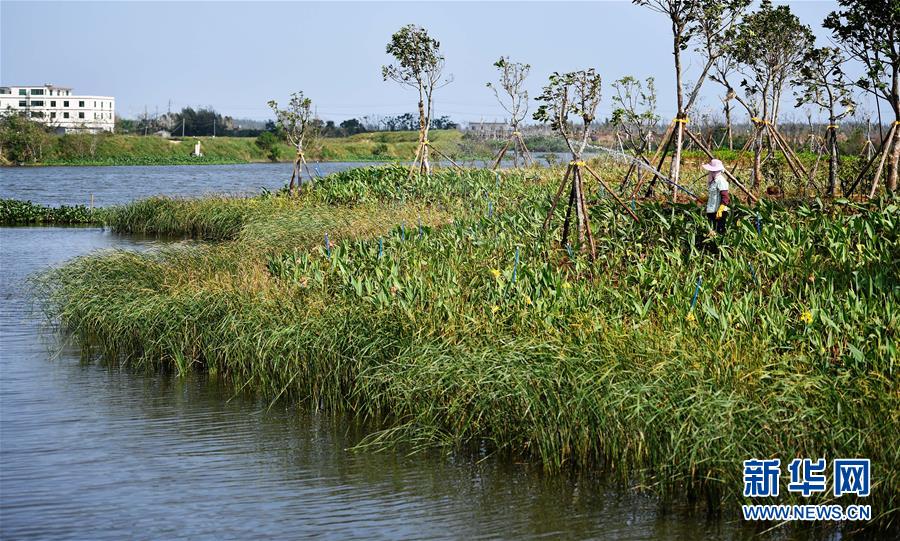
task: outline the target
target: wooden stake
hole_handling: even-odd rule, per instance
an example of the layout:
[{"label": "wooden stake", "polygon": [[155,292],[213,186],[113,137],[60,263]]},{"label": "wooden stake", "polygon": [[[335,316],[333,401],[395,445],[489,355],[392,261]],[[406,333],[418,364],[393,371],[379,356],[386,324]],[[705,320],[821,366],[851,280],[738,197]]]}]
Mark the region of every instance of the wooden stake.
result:
[{"label": "wooden stake", "polygon": [[897,136],[896,123],[889,132],[889,143],[884,147],[879,164],[874,175],[871,189],[868,197],[870,199],[874,198],[884,165],[893,145],[898,143],[891,142]]},{"label": "wooden stake", "polygon": [[584,167],[588,170],[588,171],[614,198],[633,218],[635,221],[639,222],[640,221],[636,215],[629,206],[622,201],[617,194],[610,190],[610,188],[606,182],[589,166],[586,163]]},{"label": "wooden stake", "polygon": [[435,146],[430,144],[431,143],[426,143],[427,146],[437,154],[440,156],[442,156],[452,163],[451,164],[457,168],[460,172],[464,171],[462,167],[453,160],[452,158],[436,148]]},{"label": "wooden stake", "polygon": [[[669,127],[665,135],[651,161],[651,164],[657,160],[657,156],[659,156],[658,164],[655,168],[657,171],[661,168],[666,156],[673,141],[673,136],[675,121]],[[643,182],[640,178],[634,189],[631,196],[631,199],[635,199],[643,184]],[[653,180],[648,187],[648,192],[655,186],[656,176],[654,175]],[[662,154],[660,157],[660,150],[662,150]]]},{"label": "wooden stake", "polygon": [[517,137],[523,149],[523,159],[525,160],[526,166],[534,165],[534,160],[530,152],[525,143],[524,139],[520,133],[518,133]]},{"label": "wooden stake", "polygon": [[854,182],[845,195],[851,195],[855,190],[858,184],[867,172],[876,158],[877,158],[889,148],[888,141],[891,141],[897,126],[895,123],[889,131],[886,139],[882,139],[878,153],[872,155],[858,175]]},{"label": "wooden stake", "polygon": [[510,144],[511,140],[512,139],[508,139],[505,143],[495,160],[491,170],[496,170],[505,154]]},{"label": "wooden stake", "polygon": [[567,169],[562,181],[551,203],[551,206],[543,225],[543,231],[546,233],[554,211],[565,188],[573,166],[570,164]]}]

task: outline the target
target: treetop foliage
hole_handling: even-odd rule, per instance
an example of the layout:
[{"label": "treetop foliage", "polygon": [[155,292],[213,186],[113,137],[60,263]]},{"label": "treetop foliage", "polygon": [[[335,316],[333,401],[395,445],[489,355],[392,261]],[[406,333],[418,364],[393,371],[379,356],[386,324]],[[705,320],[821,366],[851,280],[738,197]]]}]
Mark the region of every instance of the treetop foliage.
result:
[{"label": "treetop foliage", "polygon": [[392,35],[391,40],[386,47],[386,52],[396,58],[396,63],[382,66],[382,76],[385,81],[390,80],[412,87],[421,88],[437,84],[442,74],[445,59],[440,51],[440,42],[429,35],[426,29],[409,23]]}]

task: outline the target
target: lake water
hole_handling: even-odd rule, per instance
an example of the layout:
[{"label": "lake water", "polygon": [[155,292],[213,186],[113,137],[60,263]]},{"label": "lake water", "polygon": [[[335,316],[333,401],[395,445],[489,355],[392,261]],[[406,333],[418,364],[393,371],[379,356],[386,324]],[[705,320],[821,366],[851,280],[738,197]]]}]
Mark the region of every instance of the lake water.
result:
[{"label": "lake water", "polygon": [[[178,377],[132,373],[81,363],[77,346],[61,342],[41,315],[27,277],[79,255],[110,248],[151,250],[157,241],[117,235],[98,228],[31,228],[0,228],[0,539],[243,539],[256,538],[379,539],[559,538],[582,539],[751,539],[755,531],[729,520],[708,520],[681,507],[663,510],[653,499],[608,485],[595,476],[546,475],[537,467],[500,458],[481,460],[435,452],[410,455],[402,449],[377,453],[348,450],[367,433],[354,419],[319,415],[292,403],[267,404],[248,396],[233,396],[226,386],[202,376]],[[95,193],[95,204],[110,204],[157,193],[194,195],[215,191],[245,192],[280,186],[290,166],[259,164],[246,166],[29,168],[2,170],[2,197],[29,198],[40,203],[82,203],[85,193]],[[776,533],[775,538],[822,538],[814,534]]]}]

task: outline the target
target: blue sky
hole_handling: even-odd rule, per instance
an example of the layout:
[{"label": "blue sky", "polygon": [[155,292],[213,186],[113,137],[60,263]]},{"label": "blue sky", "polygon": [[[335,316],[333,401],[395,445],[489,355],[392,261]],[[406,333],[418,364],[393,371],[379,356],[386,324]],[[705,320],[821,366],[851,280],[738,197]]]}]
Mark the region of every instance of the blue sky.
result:
[{"label": "blue sky", "polygon": [[[610,111],[610,82],[625,75],[656,77],[660,112],[665,119],[674,115],[674,84],[669,27],[663,16],[625,1],[560,3],[528,2],[331,2],[327,3],[169,2],[14,2],[0,1],[0,78],[5,85],[50,83],[72,87],[79,93],[116,96],[118,115],[133,118],[144,110],[165,112],[171,99],[172,108],[209,105],[233,117],[268,118],[267,99],[284,100],[291,91],[304,90],[314,101],[322,118],[337,120],[368,114],[397,114],[414,110],[415,93],[381,79],[380,66],[390,60],[383,50],[392,32],[408,22],[425,26],[440,42],[446,57],[446,70],[455,80],[436,94],[436,113],[462,121],[502,119],[503,113],[484,83],[496,77],[492,63],[502,54],[533,65],[528,84],[531,97],[536,96],[550,72],[595,67],[605,77],[601,117]],[[790,2],[794,12],[813,28],[821,44],[826,44],[828,34],[819,25],[826,14],[837,7],[835,2]],[[716,85],[707,82],[700,107],[719,110]],[[691,53],[687,63],[687,78],[695,77],[701,60]]]}]

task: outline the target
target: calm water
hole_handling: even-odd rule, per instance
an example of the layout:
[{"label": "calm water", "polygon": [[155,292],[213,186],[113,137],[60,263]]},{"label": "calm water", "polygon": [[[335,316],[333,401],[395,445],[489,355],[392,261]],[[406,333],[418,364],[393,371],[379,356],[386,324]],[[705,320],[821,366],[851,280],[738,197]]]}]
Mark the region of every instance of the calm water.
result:
[{"label": "calm water", "polygon": [[[709,522],[680,508],[663,513],[652,499],[607,486],[597,479],[543,474],[536,468],[502,459],[473,460],[465,457],[425,454],[354,452],[348,450],[366,433],[350,419],[317,415],[288,402],[271,405],[243,396],[233,396],[218,382],[201,377],[147,376],[80,363],[77,348],[62,345],[36,309],[26,277],[78,255],[106,248],[152,249],[154,241],[118,236],[97,228],[0,228],[0,539],[227,539],[312,537],[326,539],[467,538],[748,539],[754,532],[727,521]],[[119,202],[133,195],[165,191],[177,184],[181,194],[200,194],[227,176],[236,191],[249,190],[262,180],[255,173],[282,171],[274,165],[179,168],[78,168],[79,186],[61,168],[14,170],[54,189],[31,186],[34,201],[70,201],[82,190],[104,195],[106,202]],[[7,186],[4,170],[4,197],[28,183]],[[241,179],[239,171],[255,174]]]},{"label": "calm water", "polygon": [[[0,168],[0,198],[14,198],[47,205],[88,205],[93,193],[95,206],[108,206],[154,195],[195,196],[212,193],[244,194],[260,192],[263,188],[273,191],[285,185],[290,179],[292,165],[288,163],[256,163],[252,164],[222,165],[66,167],[30,167]],[[321,163],[310,165],[324,175],[352,167],[371,164],[347,163]]]}]

